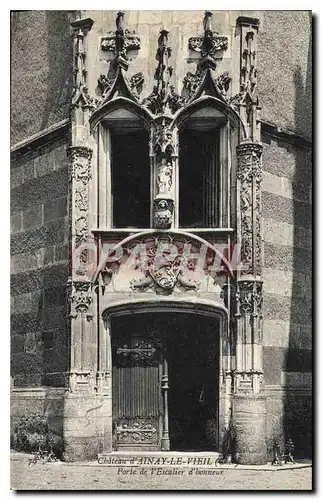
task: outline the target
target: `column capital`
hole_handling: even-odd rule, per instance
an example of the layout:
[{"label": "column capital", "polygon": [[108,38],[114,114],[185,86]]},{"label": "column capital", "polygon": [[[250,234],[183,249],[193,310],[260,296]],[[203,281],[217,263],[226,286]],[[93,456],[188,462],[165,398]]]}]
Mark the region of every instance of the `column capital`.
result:
[{"label": "column capital", "polygon": [[75,35],[83,33],[85,36],[89,30],[90,31],[94,22],[91,18],[85,18],[83,19],[75,19],[77,20],[71,22],[70,25],[73,29],[73,31]]},{"label": "column capital", "polygon": [[260,20],[257,18],[250,17],[244,16],[240,16],[237,18],[236,25],[239,26],[251,27],[254,29],[258,29],[260,24]]},{"label": "column capital", "polygon": [[236,150],[237,150],[237,154],[241,155],[244,154],[253,154],[259,156],[262,154],[263,147],[262,143],[249,139],[245,139],[238,144]]},{"label": "column capital", "polygon": [[86,146],[80,145],[73,145],[68,148],[67,153],[68,157],[72,162],[80,157],[85,158],[89,160],[91,160],[93,151],[92,150],[92,149]]},{"label": "column capital", "polygon": [[90,392],[96,392],[97,388],[96,382],[96,378],[93,372],[89,370],[72,370],[69,375],[69,392],[67,397],[69,398],[73,396],[78,397],[79,393]]}]

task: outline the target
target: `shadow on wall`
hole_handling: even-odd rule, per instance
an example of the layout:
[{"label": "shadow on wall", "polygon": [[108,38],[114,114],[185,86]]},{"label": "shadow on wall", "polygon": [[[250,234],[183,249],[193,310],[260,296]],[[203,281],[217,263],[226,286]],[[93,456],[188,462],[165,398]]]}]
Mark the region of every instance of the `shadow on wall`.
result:
[{"label": "shadow on wall", "polygon": [[[307,336],[312,326],[311,299],[311,293],[307,293],[311,289],[312,269],[312,253],[309,242],[303,240],[303,229],[307,231],[312,228],[312,207],[310,203],[310,195],[312,178],[311,153],[309,149],[298,148],[296,155],[296,169],[293,181],[293,222],[294,226],[293,241],[293,275],[289,347],[285,367],[285,372],[297,372],[299,380],[307,373],[312,372],[310,341]],[[300,385],[291,387],[291,380],[287,379],[285,383],[284,410],[284,425],[285,439],[292,438],[295,444],[295,456],[312,457],[312,392],[308,389],[301,388]],[[311,117],[312,103],[311,99],[312,91],[312,24],[311,13],[307,12],[310,17],[310,42],[307,59],[307,73],[305,82],[300,66],[296,70],[294,76],[294,84],[296,89],[295,122],[298,130],[305,119],[308,123],[308,128],[312,127]],[[301,296],[298,294],[301,289]]]},{"label": "shadow on wall", "polygon": [[66,112],[70,103],[73,83],[73,52],[72,39],[70,35],[69,25],[71,20],[69,11],[45,11],[45,15],[47,35],[47,52],[48,78],[47,92],[41,124],[42,129],[48,127],[50,123],[65,119],[67,116]]}]

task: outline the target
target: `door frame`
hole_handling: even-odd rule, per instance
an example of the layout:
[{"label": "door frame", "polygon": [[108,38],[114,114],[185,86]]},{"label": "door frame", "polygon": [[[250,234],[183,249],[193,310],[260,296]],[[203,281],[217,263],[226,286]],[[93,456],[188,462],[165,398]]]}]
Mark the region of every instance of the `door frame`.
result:
[{"label": "door frame", "polygon": [[[135,314],[158,312],[170,312],[177,313],[181,312],[209,316],[219,319],[219,374],[218,433],[217,451],[219,451],[223,435],[231,413],[232,388],[231,379],[231,360],[230,356],[231,350],[231,338],[229,328],[229,316],[227,310],[224,305],[212,300],[193,297],[189,298],[173,297],[163,297],[158,297],[126,299],[112,303],[103,309],[101,313],[101,318],[104,330],[99,339],[98,352],[101,353],[105,351],[110,369],[110,378],[112,375],[112,364],[111,319],[114,317]],[[105,427],[107,436],[112,437],[112,381],[111,379],[109,396],[110,404],[110,411],[104,426]],[[104,451],[109,452],[114,451],[111,441]]]}]

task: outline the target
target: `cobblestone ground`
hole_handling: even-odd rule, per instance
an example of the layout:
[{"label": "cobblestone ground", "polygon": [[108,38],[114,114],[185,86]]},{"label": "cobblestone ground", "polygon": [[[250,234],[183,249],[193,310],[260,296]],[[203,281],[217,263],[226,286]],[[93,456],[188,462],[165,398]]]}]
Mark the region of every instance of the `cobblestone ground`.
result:
[{"label": "cobblestone ground", "polygon": [[143,469],[147,472],[142,473],[142,468],[137,468],[97,465],[90,464],[40,463],[29,465],[29,456],[21,454],[13,454],[11,460],[11,489],[18,490],[144,490],[303,490],[310,491],[312,487],[312,468],[307,468],[269,471],[243,470],[237,468],[221,469],[211,469],[212,473],[205,475],[205,469],[194,469],[193,473],[189,475],[189,468],[177,469],[182,472],[173,476],[168,473],[174,470],[169,468],[147,467]]}]

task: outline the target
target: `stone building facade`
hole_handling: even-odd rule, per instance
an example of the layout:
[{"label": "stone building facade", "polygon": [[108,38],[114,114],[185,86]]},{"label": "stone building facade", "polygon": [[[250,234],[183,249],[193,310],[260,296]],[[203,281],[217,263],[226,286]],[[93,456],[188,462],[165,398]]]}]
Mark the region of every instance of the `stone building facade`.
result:
[{"label": "stone building facade", "polygon": [[298,456],[311,455],[311,13],[303,11],[214,12],[186,11],[88,11],[76,12],[34,11],[12,13],[12,157],[11,174],[12,418],[17,419],[26,414],[44,414],[63,434],[65,460],[79,460],[118,450],[168,451],[175,450],[220,451],[226,430],[232,422],[236,431],[236,448],[240,463],[265,463],[272,453],[273,442],[293,438]]}]

